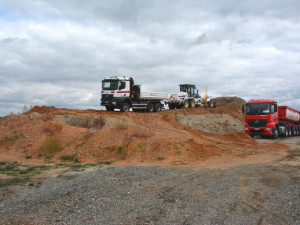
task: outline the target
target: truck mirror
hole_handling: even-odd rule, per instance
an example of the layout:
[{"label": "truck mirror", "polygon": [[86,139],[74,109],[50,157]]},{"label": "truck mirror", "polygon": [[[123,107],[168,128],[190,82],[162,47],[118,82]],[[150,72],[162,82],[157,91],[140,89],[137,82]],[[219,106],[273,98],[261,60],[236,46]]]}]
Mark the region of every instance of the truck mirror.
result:
[{"label": "truck mirror", "polygon": [[242,113],[245,114],[245,106],[243,104],[242,109]]}]

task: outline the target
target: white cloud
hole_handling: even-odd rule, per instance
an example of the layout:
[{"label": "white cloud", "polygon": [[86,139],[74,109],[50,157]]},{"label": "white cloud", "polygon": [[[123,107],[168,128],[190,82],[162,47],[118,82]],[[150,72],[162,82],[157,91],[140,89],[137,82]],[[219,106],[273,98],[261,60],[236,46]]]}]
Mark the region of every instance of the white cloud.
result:
[{"label": "white cloud", "polygon": [[100,81],[105,77],[113,75],[132,76],[149,91],[161,91],[172,92],[177,91],[179,83],[195,83],[202,95],[205,91],[205,86],[208,86],[209,95],[227,95],[244,97],[248,99],[257,98],[275,98],[282,102],[287,102],[295,108],[299,108],[300,88],[300,48],[299,1],[277,1],[273,0],[253,1],[130,1],[63,1],[59,0],[47,1],[8,1],[0,0],[0,90],[0,116],[12,112],[21,112],[24,105],[32,101],[36,104],[75,108],[99,108]]}]

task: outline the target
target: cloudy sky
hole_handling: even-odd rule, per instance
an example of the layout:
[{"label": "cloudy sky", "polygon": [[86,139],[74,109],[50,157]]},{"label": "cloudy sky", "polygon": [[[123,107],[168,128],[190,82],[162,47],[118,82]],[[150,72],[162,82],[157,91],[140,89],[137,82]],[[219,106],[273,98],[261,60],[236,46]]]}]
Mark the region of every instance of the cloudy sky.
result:
[{"label": "cloudy sky", "polygon": [[100,109],[99,103],[102,78],[117,75],[133,76],[136,83],[142,84],[147,91],[161,91],[169,93],[177,91],[179,83],[193,83],[197,85],[200,94],[204,94],[206,84],[210,96],[238,96],[247,100],[252,99],[272,98],[300,110],[300,1],[296,0],[180,0],[94,0],[71,0],[0,0],[0,117],[12,112],[21,113],[24,106],[29,104],[84,109],[91,108]]}]

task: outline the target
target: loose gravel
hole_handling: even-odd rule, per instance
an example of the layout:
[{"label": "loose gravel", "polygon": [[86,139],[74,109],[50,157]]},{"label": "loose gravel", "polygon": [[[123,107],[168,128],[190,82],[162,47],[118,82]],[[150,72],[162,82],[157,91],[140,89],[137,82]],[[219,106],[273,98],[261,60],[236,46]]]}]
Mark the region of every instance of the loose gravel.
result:
[{"label": "loose gravel", "polygon": [[[258,164],[223,170],[205,170],[197,171],[189,169],[138,166],[104,166],[93,172],[85,172],[78,175],[53,178],[45,180],[40,188],[32,187],[21,189],[0,202],[0,224],[300,224],[300,198],[299,167],[278,162],[276,165]],[[289,159],[299,157],[299,152],[293,152]]]}]

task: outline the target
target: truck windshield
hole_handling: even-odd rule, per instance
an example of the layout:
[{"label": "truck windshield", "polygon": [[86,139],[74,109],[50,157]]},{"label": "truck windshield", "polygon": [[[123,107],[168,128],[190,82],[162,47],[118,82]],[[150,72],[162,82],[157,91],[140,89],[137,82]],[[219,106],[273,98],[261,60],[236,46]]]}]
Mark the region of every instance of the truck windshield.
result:
[{"label": "truck windshield", "polygon": [[102,90],[117,90],[118,88],[118,81],[109,81],[105,80],[107,81],[102,81]]},{"label": "truck windshield", "polygon": [[270,114],[270,103],[250,103],[252,104],[247,104],[246,109],[246,114],[249,115],[266,115]]}]

